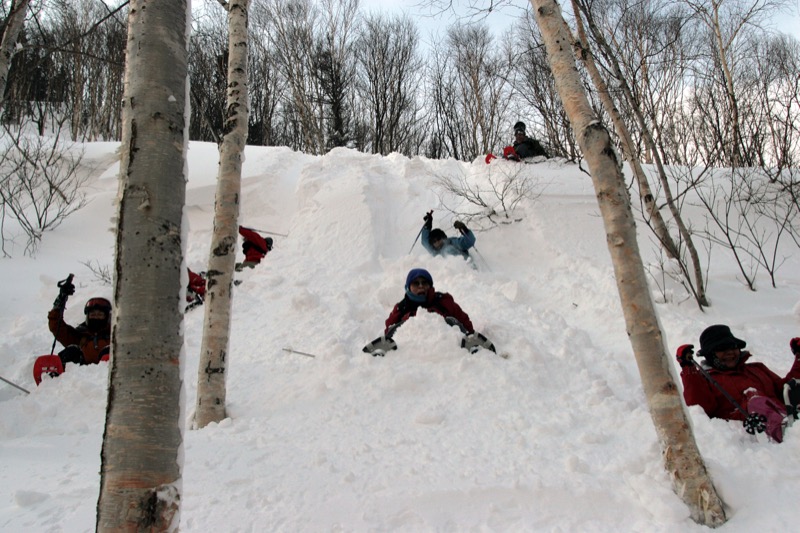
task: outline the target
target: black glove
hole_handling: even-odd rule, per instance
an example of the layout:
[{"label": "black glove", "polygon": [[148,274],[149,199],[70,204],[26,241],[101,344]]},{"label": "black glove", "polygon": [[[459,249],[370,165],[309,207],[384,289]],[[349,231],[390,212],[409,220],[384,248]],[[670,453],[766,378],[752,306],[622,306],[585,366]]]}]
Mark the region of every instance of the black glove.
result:
[{"label": "black glove", "polygon": [[72,285],[73,274],[70,274],[65,280],[61,280],[56,284],[59,288],[59,294],[53,303],[53,307],[61,310],[65,309],[68,297],[74,294],[75,288],[73,284]]},{"label": "black glove", "polygon": [[796,337],[790,340],[790,348],[792,352],[795,356],[800,357],[800,337]]},{"label": "black glove", "polygon": [[432,216],[433,210],[427,212],[424,218],[425,226],[429,231],[432,229]]},{"label": "black glove", "polygon": [[70,274],[66,279],[58,282],[57,285],[60,290],[60,294],[70,296],[75,293],[75,288],[73,284],[72,285],[73,274]]},{"label": "black glove", "polygon": [[454,222],[454,226],[462,235],[467,233],[468,230],[466,226],[463,222],[457,220],[457,221]]},{"label": "black glove", "polygon": [[677,360],[682,368],[685,367],[689,367],[694,365],[694,358],[693,360],[694,349],[693,351],[694,346],[690,344],[681,345],[677,350],[676,355]]}]

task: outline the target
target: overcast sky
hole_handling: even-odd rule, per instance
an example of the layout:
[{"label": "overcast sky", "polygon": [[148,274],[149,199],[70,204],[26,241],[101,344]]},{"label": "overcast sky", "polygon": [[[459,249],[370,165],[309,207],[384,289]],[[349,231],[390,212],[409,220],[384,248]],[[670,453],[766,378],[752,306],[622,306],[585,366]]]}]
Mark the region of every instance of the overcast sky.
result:
[{"label": "overcast sky", "polygon": [[[390,2],[386,0],[361,0],[360,4],[363,11],[403,11],[409,13],[420,25],[422,37],[426,38],[430,32],[438,27],[444,28],[449,24],[456,20],[456,16],[451,13],[431,17],[432,10],[425,6],[429,0],[394,0]],[[490,25],[500,33],[509,27],[512,19],[519,16],[530,3],[526,0],[504,0],[505,5],[498,10],[490,14],[487,19]],[[791,13],[783,13],[774,17],[775,28],[783,32],[791,34],[800,40],[800,0],[792,0]],[[460,16],[467,16],[475,12],[467,10],[470,4],[480,4],[479,0],[452,0]]]}]

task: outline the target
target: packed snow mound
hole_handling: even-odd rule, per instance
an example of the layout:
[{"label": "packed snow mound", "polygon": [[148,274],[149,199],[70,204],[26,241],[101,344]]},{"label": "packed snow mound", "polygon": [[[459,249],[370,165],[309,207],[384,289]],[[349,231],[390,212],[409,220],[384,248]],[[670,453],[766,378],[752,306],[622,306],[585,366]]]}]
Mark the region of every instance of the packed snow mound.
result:
[{"label": "packed snow mound", "polygon": [[[342,148],[317,157],[281,148],[247,147],[243,173],[240,223],[274,233],[275,246],[260,266],[237,274],[227,378],[228,419],[200,430],[191,430],[203,320],[202,306],[185,316],[184,388],[186,401],[181,531],[706,531],[689,520],[689,511],[671,489],[626,332],[591,179],[575,165],[554,159],[526,165],[370,155]],[[9,256],[0,262],[4,283],[2,376],[30,390],[29,395],[0,383],[0,446],[5,463],[0,475],[0,531],[85,531],[94,529],[108,366],[68,367],[64,375],[35,386],[30,372],[35,356],[52,352],[45,316],[57,294],[56,282],[74,272],[77,289],[67,308],[67,322],[80,323],[85,299],[113,294],[99,272],[113,267],[116,181],[115,143],[86,144],[86,165],[95,162],[87,206],[45,237],[35,258],[24,257],[17,241],[6,240]],[[737,424],[707,419],[700,408],[690,408],[698,442],[731,517],[724,531],[784,531],[796,522],[795,501],[800,489],[800,433],[790,429],[780,446],[746,435]],[[736,281],[736,270],[716,258],[708,284],[714,306],[703,313],[666,279],[652,285],[658,309],[669,350],[696,340],[702,328],[714,323],[728,323],[761,360],[781,374],[792,365],[787,339],[799,335],[800,277],[797,257],[789,257],[779,288],[750,292]],[[435,314],[422,312],[395,333],[399,349],[377,358],[361,352],[362,345],[380,335],[392,306],[402,298],[406,273],[417,266],[430,270],[437,290],[449,293],[508,360],[484,349],[473,355],[460,348],[461,334]],[[480,190],[507,177],[527,181],[533,193],[507,217],[474,218],[476,271],[460,258],[431,257],[416,240],[426,212],[434,209],[434,225],[454,236],[453,221],[479,209],[441,187],[449,178]],[[217,152],[213,144],[191,143],[185,213],[186,265],[195,271],[205,270],[212,228]],[[644,225],[639,223],[644,260],[653,264],[658,254]]]}]

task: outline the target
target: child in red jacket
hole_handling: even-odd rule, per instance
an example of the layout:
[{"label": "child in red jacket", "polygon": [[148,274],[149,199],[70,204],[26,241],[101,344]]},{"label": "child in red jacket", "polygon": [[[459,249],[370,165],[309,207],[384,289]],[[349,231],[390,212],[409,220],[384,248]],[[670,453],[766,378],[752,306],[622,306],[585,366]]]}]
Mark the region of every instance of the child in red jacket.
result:
[{"label": "child in red jacket", "polygon": [[748,361],[752,355],[744,349],[746,342],[733,336],[729,327],[724,325],[714,325],[705,329],[700,336],[701,349],[698,354],[706,360],[702,367],[693,360],[693,345],[684,345],[678,348],[677,358],[681,368],[681,377],[684,388],[684,399],[688,405],[700,405],[710,418],[746,421],[751,414],[764,415],[768,435],[778,442],[782,441],[782,428],[786,414],[796,414],[799,388],[795,380],[800,377],[800,338],[793,338],[790,342],[790,347],[795,357],[794,364],[783,379],[762,363]]},{"label": "child in red jacket", "polygon": [[273,239],[269,237],[264,238],[256,232],[243,226],[239,226],[238,231],[243,238],[242,249],[245,255],[245,259],[242,263],[238,263],[234,266],[236,271],[241,271],[244,267],[253,268],[272,250],[273,244]]},{"label": "child in red jacket", "polygon": [[438,313],[446,319],[452,317],[448,323],[459,326],[465,334],[474,333],[474,328],[468,316],[460,307],[449,293],[443,293],[435,291],[431,274],[426,269],[416,268],[408,273],[405,286],[405,297],[395,305],[385,323],[385,334],[388,336],[407,319],[416,315],[418,308],[422,307],[428,311]]},{"label": "child in red jacket", "polygon": [[367,344],[362,350],[373,355],[383,356],[386,351],[397,349],[397,345],[392,337],[397,329],[407,320],[416,315],[419,308],[442,315],[448,325],[459,327],[464,334],[462,341],[462,347],[474,353],[482,347],[495,352],[495,347],[484,335],[475,332],[473,325],[469,317],[454,300],[450,293],[441,293],[434,289],[432,276],[426,269],[415,268],[408,273],[405,285],[405,297],[395,305],[385,323],[385,331],[384,335]]}]

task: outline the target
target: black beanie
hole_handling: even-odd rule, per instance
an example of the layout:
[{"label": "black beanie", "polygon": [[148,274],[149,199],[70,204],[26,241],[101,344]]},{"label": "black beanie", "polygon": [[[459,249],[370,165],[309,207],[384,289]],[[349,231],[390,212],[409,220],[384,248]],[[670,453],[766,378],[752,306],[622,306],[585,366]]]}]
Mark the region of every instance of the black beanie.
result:
[{"label": "black beanie", "polygon": [[514,132],[521,131],[524,133],[526,130],[526,126],[524,122],[520,121],[518,121],[514,126]]}]

